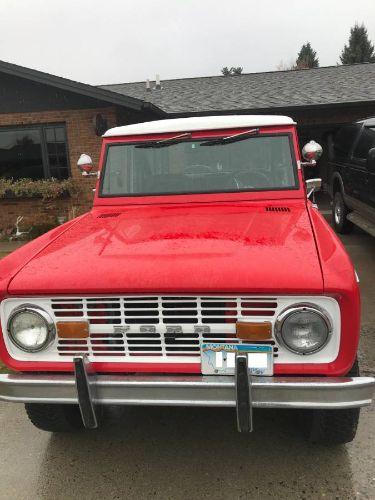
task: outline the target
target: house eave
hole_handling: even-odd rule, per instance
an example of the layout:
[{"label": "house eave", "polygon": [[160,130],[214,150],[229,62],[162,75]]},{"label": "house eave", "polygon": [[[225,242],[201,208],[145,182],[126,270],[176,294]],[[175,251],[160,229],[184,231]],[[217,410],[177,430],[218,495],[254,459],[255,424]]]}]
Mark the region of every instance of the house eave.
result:
[{"label": "house eave", "polygon": [[86,84],[53,75],[3,61],[0,61],[0,73],[3,73],[32,81],[38,83],[51,86],[62,90],[67,91],[116,105],[126,107],[135,111],[139,111],[150,110],[161,116],[165,116],[165,112],[154,105],[136,98],[118,94],[110,91]]}]

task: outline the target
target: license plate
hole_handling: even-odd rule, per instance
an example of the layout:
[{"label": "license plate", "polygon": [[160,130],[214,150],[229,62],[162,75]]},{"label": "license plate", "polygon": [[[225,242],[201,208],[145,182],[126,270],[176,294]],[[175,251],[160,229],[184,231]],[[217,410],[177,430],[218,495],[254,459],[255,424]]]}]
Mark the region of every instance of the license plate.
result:
[{"label": "license plate", "polygon": [[273,376],[273,347],[269,345],[243,344],[202,343],[201,362],[202,374],[213,375],[233,375],[235,371],[236,356],[239,354],[246,354],[248,359],[249,374],[261,376]]}]

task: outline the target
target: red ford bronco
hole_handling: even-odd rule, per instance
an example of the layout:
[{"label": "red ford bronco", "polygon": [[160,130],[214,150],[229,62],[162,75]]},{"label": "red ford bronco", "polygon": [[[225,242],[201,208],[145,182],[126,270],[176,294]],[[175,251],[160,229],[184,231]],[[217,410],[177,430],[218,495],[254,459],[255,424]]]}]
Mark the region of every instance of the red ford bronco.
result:
[{"label": "red ford bronco", "polygon": [[[360,326],[360,298],[355,271],[342,245],[309,198],[319,180],[304,181],[301,165],[314,165],[322,150],[313,140],[302,150],[305,161],[301,161],[295,124],[290,118],[278,116],[216,116],[166,120],[119,127],[107,131],[104,136],[94,203],[90,212],[47,233],[0,261],[0,359],[15,372],[0,376],[0,400],[26,403],[27,414],[36,426],[49,432],[98,427],[103,405],[169,405],[235,407],[239,432],[252,430],[252,408],[285,408],[306,410],[304,425],[312,441],[340,444],[354,439],[360,407],[371,404],[375,378],[360,376],[356,358]],[[78,164],[86,176],[92,167],[88,155],[82,155]]]}]

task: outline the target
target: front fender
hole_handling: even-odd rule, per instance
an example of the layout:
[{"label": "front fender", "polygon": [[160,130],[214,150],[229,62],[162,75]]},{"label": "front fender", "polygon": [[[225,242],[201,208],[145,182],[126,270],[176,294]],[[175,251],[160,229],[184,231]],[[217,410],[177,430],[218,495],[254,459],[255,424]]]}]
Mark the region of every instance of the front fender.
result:
[{"label": "front fender", "polygon": [[334,372],[343,375],[349,371],[355,360],[357,352],[360,332],[360,292],[354,267],[349,256],[340,240],[323,217],[310,203],[308,209],[315,238],[323,277],[324,294],[336,298],[340,306],[342,330],[341,335],[341,344],[338,356],[335,362],[330,365]]}]

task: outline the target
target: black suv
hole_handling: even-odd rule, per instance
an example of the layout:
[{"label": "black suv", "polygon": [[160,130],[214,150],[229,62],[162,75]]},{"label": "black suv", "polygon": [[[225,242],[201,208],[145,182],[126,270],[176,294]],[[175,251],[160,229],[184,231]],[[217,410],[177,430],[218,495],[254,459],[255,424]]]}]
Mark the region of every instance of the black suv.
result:
[{"label": "black suv", "polygon": [[329,142],[329,170],[331,175],[330,188],[333,200],[333,223],[335,230],[339,233],[346,233],[350,231],[354,224],[375,236],[375,117],[346,125],[336,131]]}]

